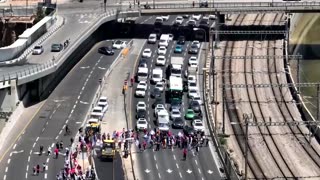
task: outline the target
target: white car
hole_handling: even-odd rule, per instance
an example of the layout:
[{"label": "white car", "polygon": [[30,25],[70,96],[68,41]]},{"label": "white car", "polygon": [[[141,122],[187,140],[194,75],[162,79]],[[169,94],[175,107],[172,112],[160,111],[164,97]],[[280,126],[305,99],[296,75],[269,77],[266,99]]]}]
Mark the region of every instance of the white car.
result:
[{"label": "white car", "polygon": [[193,97],[198,96],[198,94],[197,90],[193,89],[189,89],[191,90],[188,90],[188,97],[192,99]]},{"label": "white car", "polygon": [[166,57],[162,55],[158,56],[158,57],[156,61],[156,65],[160,65],[164,66],[166,62]]},{"label": "white car", "polygon": [[162,93],[164,90],[164,83],[162,82],[157,82],[155,86],[155,88],[159,89]]},{"label": "white car", "polygon": [[112,46],[112,48],[116,49],[120,49],[125,48],[127,44],[126,45],[126,41],[117,40],[115,41],[114,42]]},{"label": "white car", "polygon": [[198,101],[199,104],[202,105],[202,101],[199,94],[195,95],[197,96],[193,96],[192,100],[194,101]]},{"label": "white car", "polygon": [[161,46],[159,47],[157,53],[158,51],[158,55],[165,55],[167,51],[167,50],[165,46]]},{"label": "white car", "polygon": [[102,97],[99,98],[97,105],[103,108],[102,112],[105,113],[108,109],[108,101],[107,97],[102,96]]},{"label": "white car", "polygon": [[138,87],[140,87],[144,89],[145,90],[147,90],[147,82],[145,81],[140,81],[137,86]]},{"label": "white car", "polygon": [[195,75],[188,75],[187,80],[188,83],[196,83],[196,79],[197,80]]},{"label": "white car", "polygon": [[146,119],[144,118],[139,118],[137,121],[136,128],[137,126],[137,130],[142,130],[147,129],[148,123]]},{"label": "white car", "polygon": [[146,58],[150,58],[152,54],[152,53],[151,49],[147,48],[146,50],[145,48],[142,54],[142,57]]},{"label": "white car", "polygon": [[35,55],[39,55],[43,53],[44,51],[43,46],[41,45],[36,45],[33,49],[32,54]]},{"label": "white car", "polygon": [[164,123],[159,123],[158,125],[158,129],[161,131],[169,131],[170,128],[168,124]]},{"label": "white car", "polygon": [[144,81],[140,81],[136,89],[135,94],[137,97],[145,97],[147,87],[146,84],[139,84],[142,82],[146,82]]},{"label": "white car", "polygon": [[157,104],[155,108],[155,111],[154,112],[156,117],[158,112],[163,110],[166,111],[166,110],[163,104]]},{"label": "white car", "polygon": [[189,20],[187,24],[189,25],[187,26],[196,26],[196,21],[192,19],[190,20]]},{"label": "white car", "polygon": [[191,46],[197,46],[198,50],[200,47],[200,42],[198,41],[193,41],[191,44]]},{"label": "white car", "polygon": [[99,106],[95,106],[92,110],[91,115],[90,113],[91,118],[93,118],[102,119],[104,114],[103,112],[103,108]]},{"label": "white car", "polygon": [[209,20],[209,16],[207,15],[205,16],[203,16],[202,20]]},{"label": "white car", "polygon": [[192,56],[189,58],[188,65],[191,67],[197,67],[198,65],[198,61],[196,56]]},{"label": "white car", "polygon": [[157,35],[155,34],[150,34],[148,39],[148,43],[153,44],[157,42]]},{"label": "white car", "polygon": [[216,16],[214,15],[209,15],[209,20],[215,20],[216,18]]},{"label": "white car", "polygon": [[195,21],[199,21],[201,18],[201,14],[194,14],[193,16],[192,14],[192,19],[197,20]]},{"label": "white car", "polygon": [[193,119],[192,125],[195,131],[204,131],[205,129],[202,121],[198,119],[194,120]]},{"label": "white car", "polygon": [[146,110],[146,103],[142,101],[139,101],[136,106],[136,109],[137,111],[141,109],[142,110]]},{"label": "white car", "polygon": [[170,16],[168,15],[163,15],[161,16],[163,20],[164,21],[168,21]]},{"label": "white car", "polygon": [[177,109],[172,109],[172,110],[170,114],[170,118],[173,119],[180,117],[181,117],[181,112]]},{"label": "white car", "polygon": [[177,16],[176,21],[175,19],[175,24],[181,25],[182,24],[184,19],[183,18],[182,16]]},{"label": "white car", "polygon": [[197,90],[198,88],[197,89],[197,84],[194,82],[189,82],[188,85],[188,90],[192,89]]}]

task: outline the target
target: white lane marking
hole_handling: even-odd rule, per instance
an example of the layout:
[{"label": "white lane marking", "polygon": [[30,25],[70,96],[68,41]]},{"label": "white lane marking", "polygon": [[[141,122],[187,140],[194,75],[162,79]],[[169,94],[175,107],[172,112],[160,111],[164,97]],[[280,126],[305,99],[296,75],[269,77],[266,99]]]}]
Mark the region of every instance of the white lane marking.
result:
[{"label": "white lane marking", "polygon": [[11,160],[12,159],[8,159],[7,163],[10,164]]},{"label": "white lane marking", "polygon": [[159,179],[161,179],[161,177],[160,173],[158,173]]},{"label": "white lane marking", "polygon": [[176,166],[179,170],[179,166],[178,163],[176,163]]},{"label": "white lane marking", "polygon": [[28,173],[29,167],[29,165],[28,164],[26,170]]},{"label": "white lane marking", "polygon": [[180,171],[179,174],[180,178],[182,178],[182,175]]},{"label": "white lane marking", "polygon": [[47,173],[45,173],[44,178],[47,179]]},{"label": "white lane marking", "polygon": [[72,109],[70,114],[73,114],[74,110],[75,109]]},{"label": "white lane marking", "polygon": [[158,165],[156,163],[156,168],[158,171]]},{"label": "white lane marking", "polygon": [[154,159],[156,162],[156,156],[154,154]]},{"label": "white lane marking", "polygon": [[80,99],[80,95],[79,94],[78,99]]},{"label": "white lane marking", "polygon": [[76,103],[73,107],[74,110],[76,107]]},{"label": "white lane marking", "polygon": [[44,132],[45,128],[44,129],[43,127],[42,132]]},{"label": "white lane marking", "polygon": [[26,180],[28,176],[28,172],[26,172],[25,176]]},{"label": "white lane marking", "polygon": [[198,170],[201,175],[201,171],[199,167]]},{"label": "white lane marking", "polygon": [[57,140],[59,137],[60,136],[56,136],[55,140]]},{"label": "white lane marking", "polygon": [[81,90],[83,91],[85,87],[83,86]]},{"label": "white lane marking", "polygon": [[51,148],[55,147],[54,146],[54,143],[52,143]]},{"label": "white lane marking", "polygon": [[38,136],[36,139],[36,143],[39,139],[39,138]]},{"label": "white lane marking", "polygon": [[11,157],[13,153],[11,151],[10,156]]},{"label": "white lane marking", "polygon": [[36,143],[35,141],[33,144],[33,149],[35,147]]},{"label": "white lane marking", "polygon": [[31,155],[33,151],[31,150],[30,149],[29,155]]},{"label": "white lane marking", "polygon": [[6,176],[5,174],[3,179],[6,180]]},{"label": "white lane marking", "polygon": [[28,162],[30,162],[30,156],[28,156]]},{"label": "white lane marking", "polygon": [[47,158],[46,162],[48,165],[48,163],[50,159],[48,158]]},{"label": "white lane marking", "polygon": [[174,154],[173,156],[174,160],[176,160],[176,156]]},{"label": "white lane marking", "polygon": [[194,160],[196,164],[197,165],[198,165],[197,160]]},{"label": "white lane marking", "polygon": [[17,145],[18,144],[14,144],[13,149],[15,149]]},{"label": "white lane marking", "polygon": [[6,167],[5,172],[6,174],[8,170],[8,167]]},{"label": "white lane marking", "polygon": [[69,120],[70,119],[66,120],[66,124],[67,124]]},{"label": "white lane marking", "polygon": [[63,125],[62,129],[65,129],[66,125]]}]

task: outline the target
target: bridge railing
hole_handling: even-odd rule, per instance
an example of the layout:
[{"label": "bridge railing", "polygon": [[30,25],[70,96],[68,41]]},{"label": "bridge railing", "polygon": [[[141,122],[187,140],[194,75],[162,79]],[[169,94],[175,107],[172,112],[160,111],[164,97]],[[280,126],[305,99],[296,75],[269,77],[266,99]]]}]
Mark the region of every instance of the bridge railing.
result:
[{"label": "bridge railing", "polygon": [[[63,64],[63,56],[69,53],[63,52],[65,53],[61,53],[57,56],[45,60],[45,63],[33,65],[26,66],[26,68],[21,69],[3,74],[0,77],[0,82],[3,82],[8,81],[14,79],[19,79],[26,78],[32,76],[36,74],[42,73],[46,71],[51,72],[49,71],[54,72],[59,66]],[[110,9],[103,13],[97,18],[97,21],[106,16],[114,15],[118,12],[117,11],[116,9]],[[75,42],[71,42],[70,45],[65,51],[69,51],[75,48],[72,46],[74,46],[78,44],[77,42],[81,40],[81,38],[78,38]],[[82,37],[83,34],[87,32],[88,31],[84,31],[79,37]],[[90,28],[91,27],[87,28],[90,29]]]},{"label": "bridge railing", "polygon": [[[281,7],[309,7],[311,8],[315,6],[320,6],[320,2],[316,1],[312,1],[310,2],[222,2],[224,3],[218,2],[209,2],[207,8],[236,8],[240,7],[243,8],[248,7],[246,8],[259,7],[276,7],[274,8]],[[200,8],[198,3],[193,4],[192,2],[186,2],[184,3],[163,3],[159,4],[155,3],[156,4],[150,4],[151,8],[150,10],[152,10],[152,8],[157,9],[168,9],[189,8]]]}]

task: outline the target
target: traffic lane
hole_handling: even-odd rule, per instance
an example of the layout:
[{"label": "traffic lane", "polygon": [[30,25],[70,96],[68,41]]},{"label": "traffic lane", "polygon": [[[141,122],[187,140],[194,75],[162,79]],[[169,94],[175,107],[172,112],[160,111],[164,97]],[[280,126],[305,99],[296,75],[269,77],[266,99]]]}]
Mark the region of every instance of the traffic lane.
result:
[{"label": "traffic lane", "polygon": [[[87,113],[90,107],[90,105],[100,84],[98,79],[102,79],[106,72],[110,67],[111,65],[119,55],[121,51],[116,49],[114,56],[108,56],[102,55],[98,53],[98,48],[102,46],[106,46],[112,43],[109,41],[104,41],[97,45],[90,51],[95,54],[95,58],[88,56],[83,57],[84,61],[93,61],[92,68],[83,85],[80,92],[75,94],[74,96],[77,97],[77,100],[72,111],[72,112],[68,118],[68,122],[67,123],[72,132],[72,136],[60,136],[58,141],[63,140],[61,141],[70,143],[70,138],[76,134],[82,123],[86,118]],[[56,169],[52,168],[50,173],[55,173],[59,171],[59,166],[55,166],[56,163],[64,165],[62,160],[57,161],[51,161],[55,164],[53,166],[57,167]],[[75,77],[72,81],[76,83],[78,81],[74,81]],[[60,130],[64,131],[64,127]],[[80,69],[84,69],[81,66]]]},{"label": "traffic lane", "polygon": [[138,18],[135,22],[135,24],[148,24],[149,20],[151,23],[151,21],[154,16],[142,16]]},{"label": "traffic lane", "polygon": [[97,156],[93,158],[95,166],[95,169],[97,173],[98,178],[101,179],[119,180],[123,180],[125,179],[124,174],[125,176],[123,168],[122,161],[120,154],[117,152],[113,160],[109,160],[101,159]]},{"label": "traffic lane", "polygon": [[[83,24],[77,23],[77,21],[76,17],[72,16],[64,16],[66,19],[66,24],[64,25],[57,31],[46,39],[42,44],[45,49],[42,55],[35,55],[29,54],[27,57],[27,61],[25,64],[17,66],[4,67],[0,67],[0,76],[2,76],[6,75],[10,72],[11,74],[20,72],[28,68],[34,68],[34,65],[47,63],[48,61],[52,60],[52,57],[55,56],[55,59],[58,59],[57,56],[61,56],[63,52],[63,50],[61,53],[57,53],[51,52],[51,44],[55,42],[59,42],[63,44],[64,41],[69,38],[71,39],[69,46],[78,38],[78,36],[86,26],[83,26]],[[74,29],[80,30],[79,33],[71,33],[69,32],[74,32]],[[69,37],[64,36],[68,33]]]},{"label": "traffic lane", "polygon": [[[32,120],[32,122],[21,139],[20,144],[17,145],[17,148],[25,149],[26,152],[33,149],[31,141],[36,141],[37,137],[41,137],[40,140],[44,137],[55,138],[61,128],[63,123],[67,118],[69,114],[71,106],[73,106],[73,102],[75,101],[77,93],[81,90],[82,85],[85,81],[84,80],[85,75],[89,73],[90,68],[82,69],[78,67],[80,66],[89,67],[95,61],[82,61],[71,71],[71,75],[67,76],[57,87],[53,93],[48,97],[46,104],[50,104],[45,106],[40,110],[36,116],[37,119]],[[15,161],[12,160],[12,164],[14,164],[16,170],[18,166],[25,166],[23,169],[28,165],[20,163],[22,162],[27,162],[27,157],[24,157],[24,159],[18,159]],[[57,102],[61,108],[53,110],[51,103],[55,104]],[[50,141],[46,141],[42,144],[45,148],[52,144],[52,140]],[[87,59],[95,59],[96,51],[87,55],[91,57]],[[51,111],[55,112],[53,117],[46,112]],[[48,126],[43,132],[43,127]],[[74,69],[78,69],[81,71],[74,71]],[[78,78],[78,81],[74,81],[75,78]],[[37,118],[40,116],[45,118]]]},{"label": "traffic lane", "polygon": [[[53,56],[57,59],[63,55],[64,51],[67,51],[70,46],[72,46],[84,29],[88,27],[89,26],[83,26],[83,24],[79,23],[78,18],[80,17],[76,17],[68,15],[70,16],[65,16],[65,25],[64,25],[56,32],[52,35],[47,38],[42,44],[44,51],[41,55],[34,55],[30,54],[27,58],[28,63],[36,64],[40,64],[44,63],[49,60],[52,60]],[[70,39],[70,44],[66,48],[59,52],[51,52],[51,45],[54,43],[59,43],[63,44],[67,39]],[[77,31],[74,30],[77,29]]]}]

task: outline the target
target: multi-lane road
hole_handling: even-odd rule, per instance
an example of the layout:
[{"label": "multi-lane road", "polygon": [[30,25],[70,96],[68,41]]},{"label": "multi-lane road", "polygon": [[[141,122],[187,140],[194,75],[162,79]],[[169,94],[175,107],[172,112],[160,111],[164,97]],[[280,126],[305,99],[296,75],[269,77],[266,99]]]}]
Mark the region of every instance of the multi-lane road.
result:
[{"label": "multi-lane road", "polygon": [[[155,151],[152,149],[148,149],[141,153],[135,153],[138,163],[138,174],[141,179],[211,179],[215,179],[220,177],[216,163],[211,151],[212,147],[201,147],[198,155],[193,151],[189,151],[187,161],[182,161],[182,150],[178,148],[170,149],[164,149],[160,151]],[[176,41],[175,39],[169,43],[165,57],[166,57],[166,62],[165,66],[156,66],[158,43],[154,44],[146,44],[142,49],[150,48],[152,52],[152,57],[148,59],[149,78],[151,76],[152,70],[157,67],[161,68],[164,73],[164,78],[169,79],[165,76],[166,68],[170,63],[170,58],[173,56],[184,57],[183,72],[188,68],[188,59],[192,56],[198,57],[200,73],[204,62],[203,49],[196,55],[191,55],[187,52],[192,42],[188,41],[183,46],[184,51],[180,54],[174,53],[174,49],[176,45]],[[148,84],[148,88],[146,92],[146,96],[143,98],[136,98],[132,95],[133,98],[131,104],[131,118],[134,125],[136,120],[135,108],[138,101],[144,101],[147,105],[147,113],[148,129],[151,130],[158,126],[155,124],[154,109],[151,107],[155,100],[149,96],[154,89],[154,85],[150,84],[150,78],[147,82]],[[189,105],[189,100],[187,97],[187,93],[184,93],[181,112],[183,116]],[[137,22],[144,23],[154,23],[155,17],[150,17],[146,18],[140,18]],[[170,16],[169,20],[164,23],[164,25],[172,25],[176,16]],[[202,94],[202,78],[199,74],[198,79],[198,88]],[[175,134],[183,131],[180,129],[175,129],[169,128]],[[186,123],[190,125],[192,121],[186,120]],[[167,110],[169,110],[169,104],[166,104]],[[164,94],[163,92],[162,97],[165,103]],[[205,47],[202,43],[201,50]],[[187,23],[185,19],[183,23]],[[202,122],[206,122],[204,118]],[[135,85],[136,88],[137,83]]]},{"label": "multi-lane road", "polygon": [[[99,79],[103,77],[109,67],[119,54],[119,50],[116,51],[114,56],[105,56],[97,53],[97,48],[112,43],[104,41],[95,45],[87,54],[69,73],[55,89],[35,115],[28,126],[22,134],[17,142],[9,152],[2,160],[0,166],[0,172],[3,176],[0,178],[7,179],[53,179],[64,165],[64,159],[62,155],[58,159],[54,159],[53,156],[39,155],[39,149],[40,145],[44,146],[44,152],[50,145],[52,152],[56,142],[63,141],[65,147],[70,145],[70,138],[73,137],[82,124],[94,95],[99,85]],[[49,169],[44,173],[42,173],[38,176],[32,176],[32,167],[38,164],[42,165],[42,163],[47,163]],[[72,132],[70,136],[65,136],[64,128],[67,123]]]}]

